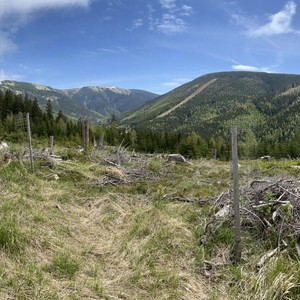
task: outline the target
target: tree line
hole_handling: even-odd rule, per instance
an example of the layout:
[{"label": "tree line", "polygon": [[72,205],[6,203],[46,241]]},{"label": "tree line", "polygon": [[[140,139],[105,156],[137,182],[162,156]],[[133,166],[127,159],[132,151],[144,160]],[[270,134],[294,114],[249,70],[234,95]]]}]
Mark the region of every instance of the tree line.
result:
[{"label": "tree line", "polygon": [[29,113],[30,117],[31,129],[33,137],[38,138],[46,137],[53,135],[59,139],[67,139],[67,140],[80,142],[81,138],[82,124],[80,121],[75,121],[71,120],[64,115],[62,111],[55,115],[53,111],[51,102],[49,99],[44,110],[40,107],[36,98],[33,100],[28,98],[28,96],[18,95],[8,90],[4,92],[0,91],[0,133],[3,138],[8,138],[11,140],[15,139],[17,141],[25,130],[24,121],[24,114]]},{"label": "tree line", "polygon": [[[171,132],[165,130],[157,131],[136,128],[124,127],[119,127],[114,117],[109,124],[105,126],[99,126],[93,125],[90,129],[90,147],[94,140],[98,141],[102,132],[104,135],[106,145],[117,146],[121,144],[130,150],[139,152],[156,153],[179,153],[188,158],[212,157],[212,151],[218,159],[226,160],[230,159],[230,141],[228,137],[220,136],[207,137],[193,131],[189,134],[177,131]],[[0,132],[2,139],[6,139],[18,142],[20,137],[24,134],[25,126],[21,127],[25,113],[29,113],[33,138],[46,138],[51,135],[55,136],[55,140],[68,141],[81,144],[82,140],[82,120],[72,120],[66,117],[62,111],[56,114],[53,111],[51,101],[48,101],[44,110],[39,105],[37,99],[32,100],[26,95],[18,95],[8,90],[4,92],[0,92]],[[300,132],[296,132],[287,139],[281,135],[273,136],[267,135],[263,138],[258,138],[250,128],[239,134],[239,156],[242,158],[257,158],[264,155],[270,155],[275,158],[296,158],[300,157]]]}]

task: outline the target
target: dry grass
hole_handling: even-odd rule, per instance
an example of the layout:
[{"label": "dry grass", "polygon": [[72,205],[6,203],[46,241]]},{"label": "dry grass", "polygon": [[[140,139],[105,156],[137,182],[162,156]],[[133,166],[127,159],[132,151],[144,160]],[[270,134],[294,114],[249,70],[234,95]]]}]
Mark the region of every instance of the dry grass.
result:
[{"label": "dry grass", "polygon": [[[150,185],[146,193],[132,192],[134,187],[124,186],[91,187],[87,182],[92,178],[96,178],[106,173],[113,173],[115,177],[124,175],[113,167],[96,165],[90,163],[57,165],[51,170],[40,167],[34,174],[20,172],[17,162],[1,169],[1,177],[6,188],[0,203],[1,208],[0,221],[3,217],[3,208],[7,207],[7,213],[14,215],[17,228],[25,239],[20,241],[22,247],[13,254],[4,248],[0,249],[1,260],[0,267],[0,299],[190,299],[207,299],[207,291],[202,276],[195,270],[195,250],[196,238],[194,230],[183,210],[189,215],[199,214],[199,208],[195,205],[183,203],[165,203],[161,198],[159,178]],[[57,173],[60,180],[50,180],[50,173]],[[162,168],[174,168],[174,166],[166,166],[162,162]],[[159,177],[156,170],[154,177]]]},{"label": "dry grass", "polygon": [[[182,300],[229,299],[287,299],[291,295],[296,295],[297,284],[300,280],[297,271],[298,265],[284,255],[278,260],[273,260],[258,272],[252,267],[265,249],[262,242],[243,235],[244,248],[242,265],[237,267],[230,265],[230,254],[233,232],[226,222],[214,238],[201,245],[200,240],[209,219],[216,212],[209,200],[231,188],[230,164],[224,162],[201,160],[186,164],[170,164],[158,157],[134,157],[119,168],[96,161],[64,162],[48,167],[39,164],[35,173],[26,172],[23,167],[14,161],[0,169],[0,231],[3,235],[2,246],[0,236],[0,299],[36,299],[40,300],[71,299],[178,299]],[[289,164],[281,162],[279,168],[273,163],[241,162],[241,184],[245,184],[255,178],[260,178],[271,173],[290,172]],[[111,176],[121,180],[117,184],[95,185],[91,184],[104,176]],[[173,199],[199,199],[201,204],[177,202]],[[207,259],[212,264],[208,270]],[[53,174],[57,174],[60,179],[56,180]]]}]

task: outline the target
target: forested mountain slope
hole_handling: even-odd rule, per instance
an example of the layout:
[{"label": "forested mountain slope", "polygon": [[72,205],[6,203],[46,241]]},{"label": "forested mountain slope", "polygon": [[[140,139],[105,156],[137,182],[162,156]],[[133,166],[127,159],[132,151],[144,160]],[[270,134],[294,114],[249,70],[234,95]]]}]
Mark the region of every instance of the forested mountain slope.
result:
[{"label": "forested mountain slope", "polygon": [[114,113],[124,112],[142,105],[147,101],[156,97],[156,94],[141,90],[130,90],[113,87],[86,87],[64,90],[55,89],[51,87],[30,83],[5,80],[0,84],[0,91],[10,90],[17,94],[26,95],[31,99],[37,98],[39,104],[45,107],[48,100],[52,102],[53,109],[58,112],[60,110],[64,111],[68,116],[78,118],[87,118],[95,122],[100,121]]},{"label": "forested mountain slope", "polygon": [[[126,115],[123,119],[123,123],[142,128],[150,128],[156,130],[175,130],[183,132],[195,131],[202,136],[208,137],[227,136],[230,125],[236,124],[245,132],[251,130],[257,137],[278,138],[288,138],[294,136],[300,124],[300,75],[276,74],[249,72],[224,72],[205,75],[175,89],[168,93],[150,101],[142,107]],[[191,97],[198,89],[200,92]],[[189,99],[182,105],[178,105],[185,101],[185,99]]]}]

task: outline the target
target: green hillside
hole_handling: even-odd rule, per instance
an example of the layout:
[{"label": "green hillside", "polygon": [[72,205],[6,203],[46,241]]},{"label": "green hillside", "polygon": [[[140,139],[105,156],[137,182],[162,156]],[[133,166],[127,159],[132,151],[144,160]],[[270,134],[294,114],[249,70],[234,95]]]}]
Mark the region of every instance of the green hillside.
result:
[{"label": "green hillside", "polygon": [[275,74],[248,72],[225,72],[205,75],[177,88],[172,91],[149,102],[139,109],[127,114],[123,119],[122,123],[132,125],[133,127],[148,128],[155,130],[174,130],[182,132],[189,132],[194,131],[206,137],[227,136],[229,125],[235,124],[245,131],[251,129],[257,137],[270,136],[270,138],[281,136],[285,138],[293,137],[300,122],[298,115],[300,111],[300,100],[299,95],[300,75]]}]

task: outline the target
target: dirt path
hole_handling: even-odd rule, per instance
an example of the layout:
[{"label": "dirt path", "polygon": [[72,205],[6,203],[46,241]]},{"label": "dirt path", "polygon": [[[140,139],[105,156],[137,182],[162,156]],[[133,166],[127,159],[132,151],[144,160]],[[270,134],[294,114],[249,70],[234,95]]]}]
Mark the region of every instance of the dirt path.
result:
[{"label": "dirt path", "polygon": [[187,97],[182,101],[167,111],[163,113],[156,117],[157,118],[161,118],[166,116],[175,110],[189,101],[204,90],[205,89],[217,80],[216,78],[209,81],[203,85],[194,92],[189,96]]}]

